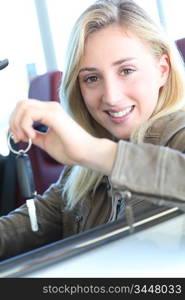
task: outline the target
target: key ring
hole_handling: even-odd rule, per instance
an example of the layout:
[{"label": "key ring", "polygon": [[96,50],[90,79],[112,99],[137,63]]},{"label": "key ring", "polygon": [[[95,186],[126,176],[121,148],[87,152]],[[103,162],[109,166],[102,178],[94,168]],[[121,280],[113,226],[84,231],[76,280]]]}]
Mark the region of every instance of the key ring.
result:
[{"label": "key ring", "polygon": [[26,149],[24,150],[22,149],[18,151],[14,149],[13,149],[11,144],[10,139],[13,139],[13,134],[9,134],[8,136],[8,140],[7,143],[8,141],[8,146],[10,151],[17,155],[24,154],[30,150],[32,143],[31,137],[30,139],[29,137],[28,144],[28,145]]}]

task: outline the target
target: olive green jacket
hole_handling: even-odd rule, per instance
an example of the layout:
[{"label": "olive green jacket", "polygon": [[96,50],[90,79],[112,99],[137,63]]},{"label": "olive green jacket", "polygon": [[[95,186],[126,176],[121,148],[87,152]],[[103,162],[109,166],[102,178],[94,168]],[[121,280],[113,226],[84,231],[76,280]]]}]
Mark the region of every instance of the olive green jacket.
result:
[{"label": "olive green jacket", "polygon": [[[118,141],[118,148],[116,157],[111,174],[108,179],[105,175],[97,189],[95,194],[90,193],[83,203],[79,202],[74,209],[70,211],[65,209],[65,201],[62,197],[62,178],[66,171],[61,175],[57,183],[53,184],[42,196],[38,195],[35,200],[36,211],[39,226],[39,230],[36,233],[31,230],[27,207],[28,206],[24,205],[7,215],[0,218],[0,258],[1,260],[78,233],[91,228],[127,216],[126,220],[131,223],[134,218],[138,219],[142,211],[151,210],[155,205],[178,206],[185,211],[185,112],[177,112],[157,120],[147,132],[145,139],[145,143],[140,144],[136,144],[122,140]],[[132,213],[127,213],[131,207]]]}]

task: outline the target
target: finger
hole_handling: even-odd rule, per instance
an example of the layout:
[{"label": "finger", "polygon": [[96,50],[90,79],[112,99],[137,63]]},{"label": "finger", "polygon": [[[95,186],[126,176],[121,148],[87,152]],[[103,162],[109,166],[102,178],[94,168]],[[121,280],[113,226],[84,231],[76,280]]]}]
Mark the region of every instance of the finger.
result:
[{"label": "finger", "polygon": [[35,137],[35,131],[33,127],[33,121],[31,116],[28,112],[22,117],[19,127],[18,131],[19,130],[21,132],[22,136],[23,138],[23,136],[27,138],[28,140],[29,138],[34,139]]},{"label": "finger", "polygon": [[20,125],[23,118],[25,114],[24,103],[26,101],[20,101],[16,104],[15,108],[10,116],[9,123],[9,131],[14,135],[14,139],[17,141],[24,140],[27,138],[23,130],[22,130]]},{"label": "finger", "polygon": [[34,144],[44,150],[45,150],[45,143],[46,135],[47,133],[40,132],[36,130],[35,131],[35,135],[33,139],[32,140],[33,144]]},{"label": "finger", "polygon": [[19,101],[16,106],[10,117],[9,123],[10,127],[10,131],[13,133],[16,140],[21,141],[19,140],[25,141],[29,139],[29,138],[33,139],[35,136],[35,132],[33,126],[33,124],[34,120],[38,120],[40,116],[41,112],[40,111],[40,101],[34,100],[36,101],[29,101],[29,99],[26,100],[20,101]]}]

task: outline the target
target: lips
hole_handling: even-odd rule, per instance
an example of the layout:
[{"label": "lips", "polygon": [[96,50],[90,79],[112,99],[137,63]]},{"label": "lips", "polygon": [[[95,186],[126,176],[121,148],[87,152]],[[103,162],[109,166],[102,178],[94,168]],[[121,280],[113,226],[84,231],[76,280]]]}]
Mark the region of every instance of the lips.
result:
[{"label": "lips", "polygon": [[131,112],[131,111],[133,108],[133,106],[131,106],[121,111],[116,112],[108,111],[108,114],[112,116],[113,117],[118,117],[119,118],[124,116]]},{"label": "lips", "polygon": [[132,106],[128,106],[124,109],[120,109],[122,108],[115,110],[117,109],[111,110],[106,110],[105,113],[109,116],[109,120],[114,123],[117,124],[119,124],[123,123],[129,119],[135,107],[135,105],[130,105]]},{"label": "lips", "polygon": [[116,118],[121,118],[125,116],[131,112],[134,108],[133,104],[132,106],[130,106],[124,109],[125,110],[109,111],[108,110],[106,111],[111,117]]}]

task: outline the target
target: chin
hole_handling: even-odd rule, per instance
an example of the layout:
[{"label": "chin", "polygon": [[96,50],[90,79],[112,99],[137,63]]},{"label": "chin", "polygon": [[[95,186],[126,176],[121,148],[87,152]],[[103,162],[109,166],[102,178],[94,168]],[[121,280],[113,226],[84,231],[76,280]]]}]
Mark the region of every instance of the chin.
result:
[{"label": "chin", "polygon": [[113,134],[114,139],[118,140],[122,140],[120,139],[125,140],[129,140],[130,138],[130,134]]}]

